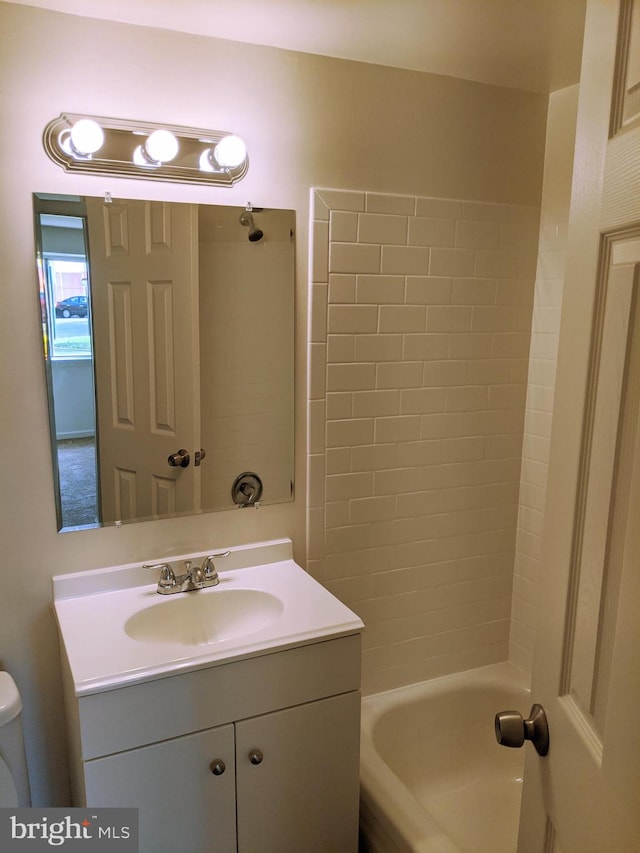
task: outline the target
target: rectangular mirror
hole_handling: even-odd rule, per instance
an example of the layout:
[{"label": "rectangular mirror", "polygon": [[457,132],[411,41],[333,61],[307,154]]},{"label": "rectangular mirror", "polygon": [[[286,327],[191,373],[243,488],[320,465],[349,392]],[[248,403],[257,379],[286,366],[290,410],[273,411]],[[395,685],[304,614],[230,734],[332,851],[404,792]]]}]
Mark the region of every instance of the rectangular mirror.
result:
[{"label": "rectangular mirror", "polygon": [[63,531],[292,500],[294,472],[294,339],[295,211],[121,199],[34,194],[38,290],[41,310],[58,526]]}]

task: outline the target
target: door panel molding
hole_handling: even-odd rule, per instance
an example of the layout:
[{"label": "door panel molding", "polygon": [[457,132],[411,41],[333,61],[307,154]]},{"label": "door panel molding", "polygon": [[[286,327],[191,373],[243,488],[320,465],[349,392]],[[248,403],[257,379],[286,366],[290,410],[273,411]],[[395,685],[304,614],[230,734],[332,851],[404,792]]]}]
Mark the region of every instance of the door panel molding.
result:
[{"label": "door panel molding", "polygon": [[130,281],[107,282],[108,316],[108,331],[110,346],[111,369],[110,373],[113,421],[114,428],[135,429],[135,407],[133,357],[132,300],[131,292],[132,288]]},{"label": "door panel molding", "polygon": [[605,606],[605,591],[610,588],[612,531],[620,469],[620,437],[629,381],[629,354],[633,336],[637,286],[637,276],[634,264],[613,264],[614,259],[630,254],[615,249],[626,244],[637,244],[640,229],[630,228],[602,238],[589,361],[588,386],[584,417],[570,565],[568,598],[559,695],[571,695],[585,718],[580,728],[598,732],[604,719],[601,712],[597,722],[593,717],[599,683],[601,642],[605,615],[609,612]]}]

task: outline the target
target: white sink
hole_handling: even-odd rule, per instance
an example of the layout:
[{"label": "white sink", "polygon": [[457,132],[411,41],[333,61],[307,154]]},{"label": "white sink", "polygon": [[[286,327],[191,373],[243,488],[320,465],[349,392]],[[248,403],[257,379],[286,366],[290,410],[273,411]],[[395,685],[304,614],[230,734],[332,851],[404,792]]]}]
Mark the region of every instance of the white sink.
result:
[{"label": "white sink", "polygon": [[174,643],[186,646],[222,642],[252,634],[271,624],[282,615],[284,608],[282,601],[272,594],[256,589],[239,588],[218,590],[214,587],[192,593],[177,593],[167,596],[161,601],[137,612],[124,623],[124,630],[131,639],[146,643]]},{"label": "white sink", "polygon": [[[159,678],[343,636],[360,633],[364,625],[358,617],[293,561],[290,539],[231,548],[229,556],[216,562],[220,581],[216,587],[162,596],[156,590],[157,579],[138,563],[53,577],[54,609],[76,696],[87,695]],[[149,561],[170,561],[179,572],[187,559],[200,564],[207,551],[181,555],[149,554]]]}]

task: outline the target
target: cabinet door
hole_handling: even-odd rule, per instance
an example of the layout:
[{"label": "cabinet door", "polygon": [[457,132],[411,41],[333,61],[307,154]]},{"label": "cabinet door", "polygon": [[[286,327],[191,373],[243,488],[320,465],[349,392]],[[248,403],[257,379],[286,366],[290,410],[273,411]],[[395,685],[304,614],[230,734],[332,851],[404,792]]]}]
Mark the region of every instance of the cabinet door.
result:
[{"label": "cabinet door", "polygon": [[[237,817],[238,832],[238,853],[346,853],[357,850],[358,825],[360,692],[349,693],[253,718],[236,724]],[[258,750],[262,756],[254,757],[255,765],[250,756]]]},{"label": "cabinet door", "polygon": [[[236,853],[234,732],[231,724],[217,728],[86,762],[84,767],[87,806],[106,807],[124,806],[139,808],[140,853],[175,853],[182,850],[197,853]],[[221,775],[214,775],[210,766],[215,759],[222,759],[226,768]]]}]

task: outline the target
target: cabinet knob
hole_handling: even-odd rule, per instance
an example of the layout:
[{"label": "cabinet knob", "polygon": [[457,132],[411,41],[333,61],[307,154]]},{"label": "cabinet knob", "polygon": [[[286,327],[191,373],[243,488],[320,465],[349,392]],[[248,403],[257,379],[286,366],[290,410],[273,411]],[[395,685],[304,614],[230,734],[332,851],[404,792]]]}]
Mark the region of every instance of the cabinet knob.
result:
[{"label": "cabinet knob", "polygon": [[264,757],[262,751],[258,749],[254,749],[249,752],[249,758],[250,762],[254,765],[258,765],[262,763]]},{"label": "cabinet knob", "polygon": [[212,773],[217,776],[222,775],[225,771],[226,767],[225,762],[221,759],[215,759],[210,763],[210,768]]}]

